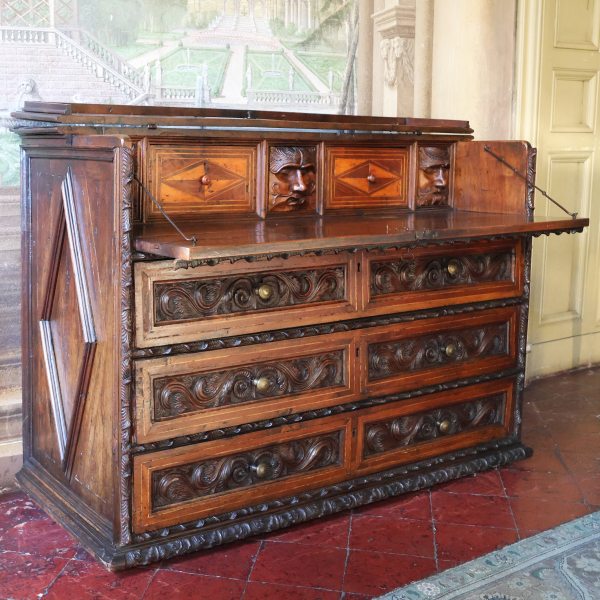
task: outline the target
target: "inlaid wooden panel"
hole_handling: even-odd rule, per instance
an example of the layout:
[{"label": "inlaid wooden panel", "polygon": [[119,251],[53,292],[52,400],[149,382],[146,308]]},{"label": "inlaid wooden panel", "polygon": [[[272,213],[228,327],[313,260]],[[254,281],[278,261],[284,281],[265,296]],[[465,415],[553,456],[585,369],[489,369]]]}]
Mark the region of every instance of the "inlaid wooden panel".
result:
[{"label": "inlaid wooden panel", "polygon": [[[253,145],[204,145],[191,143],[184,145],[149,145],[146,151],[147,155],[146,159],[149,188],[170,216],[194,216],[199,217],[203,214],[228,213],[254,213],[256,209],[256,191],[257,147]],[[144,210],[144,220],[149,221],[161,221],[165,218],[149,197],[145,197],[143,202]]]},{"label": "inlaid wooden panel", "polygon": [[164,343],[181,342],[289,326],[312,322],[328,322],[356,312],[357,292],[355,255],[347,254],[343,256],[303,257],[284,259],[275,259],[252,266],[241,262],[231,265],[223,264],[186,270],[175,270],[171,261],[136,264],[137,345],[143,347]]},{"label": "inlaid wooden panel", "polygon": [[212,514],[222,514],[249,504],[255,504],[278,497],[290,496],[302,490],[341,480],[346,475],[350,458],[350,416],[344,415],[295,426],[287,426],[264,432],[248,434],[231,439],[205,443],[136,456],[134,462],[133,528],[137,532],[200,518]]},{"label": "inlaid wooden panel", "polygon": [[339,209],[398,208],[408,208],[408,182],[409,148],[369,148],[327,147],[325,152],[326,176],[327,185],[324,206],[325,211]]},{"label": "inlaid wooden panel", "polygon": [[428,247],[378,253],[365,253],[367,283],[363,287],[366,309],[370,312],[379,312],[397,307],[398,310],[408,310],[411,305],[428,306],[437,306],[441,303],[459,304],[465,302],[520,295],[522,288],[521,273],[522,247],[520,242],[503,241],[477,243],[466,245]]},{"label": "inlaid wooden panel", "polygon": [[358,472],[366,472],[408,462],[417,458],[421,459],[478,443],[507,436],[512,426],[512,418],[515,395],[514,381],[504,379],[422,397],[419,401],[413,400],[378,409],[368,409],[358,414]]},{"label": "inlaid wooden panel", "polygon": [[512,367],[516,365],[518,324],[518,307],[511,307],[486,311],[475,314],[440,318],[408,323],[398,326],[385,326],[364,332],[360,339],[363,373],[362,380],[368,394],[391,394],[432,384]]},{"label": "inlaid wooden panel", "polygon": [[137,441],[141,443],[235,425],[346,402],[356,398],[359,392],[358,371],[355,367],[355,346],[352,334],[331,334],[320,340],[308,339],[271,343],[249,348],[237,348],[169,357],[140,360],[136,362],[136,393]]}]

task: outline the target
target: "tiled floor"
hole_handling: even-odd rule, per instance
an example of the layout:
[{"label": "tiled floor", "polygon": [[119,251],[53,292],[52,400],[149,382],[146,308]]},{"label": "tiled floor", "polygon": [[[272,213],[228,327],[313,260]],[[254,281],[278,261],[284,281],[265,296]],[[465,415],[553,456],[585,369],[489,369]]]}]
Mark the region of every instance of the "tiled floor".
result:
[{"label": "tiled floor", "polygon": [[439,571],[600,508],[600,368],[534,382],[526,392],[524,440],[536,449],[534,457],[506,468],[444,485],[436,489],[392,500],[278,533],[123,574],[111,574],[98,565],[57,525],[21,493],[0,498],[0,599],[27,599],[163,599],[260,600],[368,598]]}]

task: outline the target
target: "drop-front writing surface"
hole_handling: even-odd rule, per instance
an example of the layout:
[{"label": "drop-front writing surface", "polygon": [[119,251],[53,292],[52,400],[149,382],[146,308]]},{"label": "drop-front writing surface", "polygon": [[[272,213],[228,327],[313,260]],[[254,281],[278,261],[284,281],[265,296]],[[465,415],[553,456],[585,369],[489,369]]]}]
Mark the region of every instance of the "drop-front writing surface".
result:
[{"label": "drop-front writing surface", "polygon": [[[121,570],[280,528],[524,458],[530,451],[519,442],[532,235],[580,231],[588,220],[533,218],[534,151],[523,142],[489,142],[489,148],[523,172],[525,182],[492,157],[483,143],[471,141],[467,122],[237,112],[185,109],[28,103],[16,117],[24,148],[23,321],[24,466],[18,477],[22,486],[109,568]],[[180,230],[169,224],[151,196],[158,201]]]}]

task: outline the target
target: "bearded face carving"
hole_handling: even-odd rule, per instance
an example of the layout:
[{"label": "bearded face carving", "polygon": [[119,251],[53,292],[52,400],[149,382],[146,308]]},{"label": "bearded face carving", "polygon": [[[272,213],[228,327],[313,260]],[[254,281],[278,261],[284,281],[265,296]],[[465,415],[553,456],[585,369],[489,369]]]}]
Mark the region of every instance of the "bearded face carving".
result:
[{"label": "bearded face carving", "polygon": [[449,147],[431,146],[431,147],[419,147],[419,176],[417,194],[417,207],[438,206],[445,206],[448,204],[449,184],[450,152]]},{"label": "bearded face carving", "polygon": [[270,192],[269,209],[279,211],[289,211],[298,210],[314,204],[316,185],[316,149],[313,145],[304,147],[272,147],[270,152],[269,163],[270,176],[269,185]]}]

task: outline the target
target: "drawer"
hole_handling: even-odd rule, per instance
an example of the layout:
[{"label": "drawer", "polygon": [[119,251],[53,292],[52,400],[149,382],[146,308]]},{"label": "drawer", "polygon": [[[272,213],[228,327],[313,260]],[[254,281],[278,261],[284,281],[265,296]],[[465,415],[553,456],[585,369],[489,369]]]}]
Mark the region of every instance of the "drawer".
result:
[{"label": "drawer", "polygon": [[347,476],[350,457],[350,416],[343,415],[310,423],[243,435],[238,437],[136,456],[134,460],[133,511],[133,530],[139,532],[225,513],[245,506],[294,495],[301,491],[343,480]]},{"label": "drawer", "polygon": [[[192,142],[180,144],[150,142],[146,141],[144,156],[145,178],[148,186],[156,198],[160,200],[167,213],[172,217],[197,216],[201,214],[249,214],[256,213],[257,183],[256,175],[257,165],[257,144],[241,145],[200,144]],[[157,221],[164,222],[164,217],[149,198],[144,198],[143,210],[145,222]]]},{"label": "drawer", "polygon": [[497,242],[483,242],[461,245],[445,245],[376,253],[365,253],[367,282],[363,289],[365,309],[371,313],[383,313],[393,310],[411,310],[518,296],[522,294],[523,251],[521,241],[508,240]]},{"label": "drawer", "polygon": [[518,306],[484,311],[473,314],[452,316],[387,326],[366,331],[361,338],[360,354],[363,358],[362,366],[364,370],[362,377],[367,394],[391,394],[407,390],[514,367],[517,363],[518,325]]},{"label": "drawer", "polygon": [[251,266],[247,263],[223,264],[186,270],[174,270],[172,261],[135,264],[136,314],[136,342],[139,347],[192,341],[302,325],[335,321],[357,312],[357,269],[355,256],[348,254],[343,256],[301,257],[286,259],[275,259]]},{"label": "drawer", "polygon": [[358,148],[340,147],[326,147],[326,181],[331,183],[327,185],[324,207],[325,211],[340,209],[408,208],[408,202],[410,149],[406,147],[401,148],[363,147]]},{"label": "drawer", "polygon": [[434,456],[509,435],[513,425],[513,413],[515,398],[515,382],[511,379],[490,382],[429,395],[417,400],[396,403],[388,408],[379,407],[361,412],[358,416],[358,472],[373,471]]},{"label": "drawer", "polygon": [[355,367],[355,342],[349,333],[327,335],[322,338],[269,343],[256,346],[139,360],[135,364],[136,387],[135,392],[137,442],[143,443],[225,427],[348,402],[359,397],[358,371]]}]

